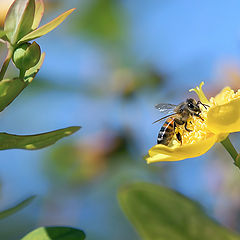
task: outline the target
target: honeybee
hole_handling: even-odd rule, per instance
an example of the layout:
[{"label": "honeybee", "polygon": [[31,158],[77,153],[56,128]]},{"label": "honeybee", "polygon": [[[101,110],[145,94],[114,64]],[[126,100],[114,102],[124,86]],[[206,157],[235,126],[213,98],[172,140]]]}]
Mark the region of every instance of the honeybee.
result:
[{"label": "honeybee", "polygon": [[192,116],[195,116],[199,118],[203,121],[204,121],[200,114],[201,114],[201,110],[199,106],[201,104],[206,110],[209,106],[207,105],[200,102],[202,101],[196,101],[196,100],[192,98],[188,98],[185,102],[183,102],[178,105],[161,103],[156,105],[155,108],[159,110],[161,112],[172,112],[172,113],[161,118],[154,122],[155,123],[164,119],[167,118],[165,122],[158,133],[157,144],[162,144],[168,146],[175,134],[178,141],[182,144],[182,137],[180,133],[175,130],[178,125],[184,125],[185,130],[189,132],[191,131],[187,126],[189,118]]}]

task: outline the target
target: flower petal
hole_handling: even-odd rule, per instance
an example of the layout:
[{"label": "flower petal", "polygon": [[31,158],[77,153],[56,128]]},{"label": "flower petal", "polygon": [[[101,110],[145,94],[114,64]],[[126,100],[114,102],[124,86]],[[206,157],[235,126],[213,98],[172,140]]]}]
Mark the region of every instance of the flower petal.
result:
[{"label": "flower petal", "polygon": [[225,88],[221,90],[221,92],[217,94],[214,98],[216,105],[220,105],[224,104],[228,102],[229,94],[231,91],[231,95],[235,93],[234,92],[230,87],[225,87]]},{"label": "flower petal", "polygon": [[149,155],[146,159],[147,163],[157,162],[162,161],[176,161],[183,160],[187,158],[191,158],[199,156],[203,154],[209,150],[217,141],[218,137],[217,135],[213,134],[213,135],[205,140],[196,143],[188,144],[180,146],[169,147],[161,144],[158,144],[153,147],[149,150]]},{"label": "flower petal", "polygon": [[229,102],[218,106],[214,106],[210,108],[207,114],[207,126],[210,131],[216,133],[216,134],[223,133],[237,132],[240,131],[240,98],[235,99]]}]

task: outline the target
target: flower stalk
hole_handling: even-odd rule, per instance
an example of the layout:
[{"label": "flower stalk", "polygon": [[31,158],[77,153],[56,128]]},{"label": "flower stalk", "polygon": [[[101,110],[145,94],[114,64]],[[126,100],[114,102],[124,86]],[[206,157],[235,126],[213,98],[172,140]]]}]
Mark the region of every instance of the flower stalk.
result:
[{"label": "flower stalk", "polygon": [[223,146],[228,152],[234,161],[234,163],[240,170],[240,158],[238,158],[238,153],[232,144],[229,138],[228,137],[222,141],[221,142],[221,143]]}]

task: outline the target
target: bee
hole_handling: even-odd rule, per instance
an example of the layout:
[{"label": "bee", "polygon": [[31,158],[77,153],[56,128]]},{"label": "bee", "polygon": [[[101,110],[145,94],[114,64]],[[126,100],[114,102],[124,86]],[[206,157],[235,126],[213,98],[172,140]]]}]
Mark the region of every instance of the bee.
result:
[{"label": "bee", "polygon": [[188,127],[188,121],[191,116],[195,116],[199,118],[203,121],[204,121],[200,114],[201,114],[201,110],[199,106],[201,104],[206,110],[209,106],[207,105],[200,102],[202,101],[196,101],[196,100],[192,98],[188,98],[185,102],[183,102],[178,105],[161,103],[156,105],[155,108],[159,110],[161,112],[172,112],[172,113],[161,118],[154,122],[155,123],[167,118],[165,122],[158,133],[157,144],[162,144],[168,146],[175,134],[178,141],[182,144],[182,137],[180,133],[178,131],[176,134],[176,129],[178,125],[184,125],[185,130],[189,132],[191,131]]}]

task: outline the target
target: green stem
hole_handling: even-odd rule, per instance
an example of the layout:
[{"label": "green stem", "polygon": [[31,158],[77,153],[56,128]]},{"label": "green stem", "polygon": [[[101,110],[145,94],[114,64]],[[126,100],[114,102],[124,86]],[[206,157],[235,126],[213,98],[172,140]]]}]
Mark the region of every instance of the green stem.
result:
[{"label": "green stem", "polygon": [[13,48],[10,46],[9,45],[8,52],[8,53],[2,66],[0,73],[0,81],[3,80],[5,74],[8,67],[10,61],[12,57],[13,52]]},{"label": "green stem", "polygon": [[23,80],[25,75],[26,70],[24,70],[20,69],[20,71],[19,78]]},{"label": "green stem", "polygon": [[240,158],[238,158],[238,153],[232,144],[229,138],[227,137],[225,140],[221,141],[221,143],[231,156],[233,158],[235,166],[236,165],[240,170]]}]

